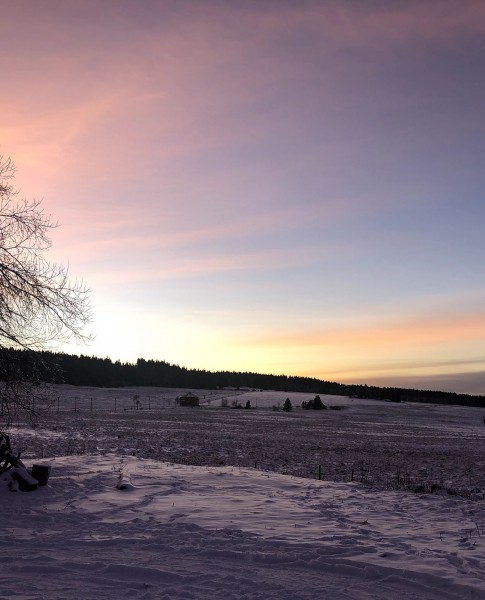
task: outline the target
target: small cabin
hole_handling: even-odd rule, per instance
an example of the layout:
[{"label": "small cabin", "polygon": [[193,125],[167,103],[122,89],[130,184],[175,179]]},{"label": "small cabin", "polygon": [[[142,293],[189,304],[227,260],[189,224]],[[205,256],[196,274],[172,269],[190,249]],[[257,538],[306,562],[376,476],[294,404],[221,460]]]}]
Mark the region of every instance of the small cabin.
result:
[{"label": "small cabin", "polygon": [[191,392],[185,394],[176,398],[176,404],[182,407],[199,407],[199,397]]}]

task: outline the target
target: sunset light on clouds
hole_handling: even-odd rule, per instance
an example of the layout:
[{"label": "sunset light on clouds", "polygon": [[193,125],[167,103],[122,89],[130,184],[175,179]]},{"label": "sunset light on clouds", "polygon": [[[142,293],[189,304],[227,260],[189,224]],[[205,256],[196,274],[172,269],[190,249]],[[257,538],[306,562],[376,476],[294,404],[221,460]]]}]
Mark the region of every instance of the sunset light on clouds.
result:
[{"label": "sunset light on clouds", "polygon": [[329,380],[485,394],[485,168],[485,1],[290,1],[20,0],[1,4],[0,154],[14,159],[21,196],[42,198],[44,208],[61,226],[52,232],[52,259],[70,265],[71,277],[83,279],[91,290],[94,342],[88,346],[63,346],[66,351],[129,361],[152,358],[195,368],[312,376]]}]

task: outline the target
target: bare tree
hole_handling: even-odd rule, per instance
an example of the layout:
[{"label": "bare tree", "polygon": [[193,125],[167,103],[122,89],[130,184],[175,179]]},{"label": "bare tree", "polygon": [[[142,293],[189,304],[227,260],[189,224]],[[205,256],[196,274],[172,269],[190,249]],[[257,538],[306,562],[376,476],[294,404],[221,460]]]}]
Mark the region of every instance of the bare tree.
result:
[{"label": "bare tree", "polygon": [[[50,342],[69,339],[86,340],[85,327],[90,320],[89,295],[83,282],[69,280],[68,267],[47,261],[45,253],[51,246],[49,231],[58,226],[42,210],[40,201],[20,199],[12,183],[15,173],[15,167],[11,159],[0,156],[0,348],[12,348],[35,352],[47,348]],[[32,383],[38,385],[39,362],[30,360],[28,370],[11,358],[0,361],[0,379],[3,383],[0,392],[2,404],[2,414],[23,409],[32,414],[36,413],[35,398],[42,395],[39,389],[33,390]]]}]

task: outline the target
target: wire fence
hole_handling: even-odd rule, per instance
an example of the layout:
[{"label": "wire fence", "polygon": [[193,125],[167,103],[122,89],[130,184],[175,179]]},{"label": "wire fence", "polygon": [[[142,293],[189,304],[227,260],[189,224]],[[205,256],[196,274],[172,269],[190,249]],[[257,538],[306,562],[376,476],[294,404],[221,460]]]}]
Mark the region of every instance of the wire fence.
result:
[{"label": "wire fence", "polygon": [[93,412],[97,411],[112,412],[151,411],[168,409],[180,407],[213,406],[213,407],[230,405],[242,391],[219,391],[189,392],[181,394],[177,391],[160,394],[126,394],[74,395],[57,395],[54,399],[52,408],[58,412],[70,411],[75,412]]}]

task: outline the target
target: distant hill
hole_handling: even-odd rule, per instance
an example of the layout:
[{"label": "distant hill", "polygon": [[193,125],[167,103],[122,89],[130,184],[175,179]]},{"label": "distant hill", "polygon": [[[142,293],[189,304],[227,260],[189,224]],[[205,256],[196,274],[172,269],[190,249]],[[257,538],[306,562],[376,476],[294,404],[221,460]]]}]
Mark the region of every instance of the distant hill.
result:
[{"label": "distant hill", "polygon": [[0,348],[0,381],[8,381],[12,374],[27,373],[29,379],[51,383],[63,383],[81,386],[110,387],[147,386],[199,389],[214,389],[227,387],[337,395],[397,402],[405,401],[485,407],[485,396],[476,396],[449,392],[349,384],[345,384],[306,377],[261,374],[248,372],[211,371],[196,369],[189,369],[161,361],[138,359],[136,363],[123,363],[106,358],[72,355],[62,353],[44,352],[35,352],[6,348]]}]

